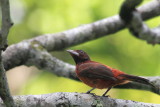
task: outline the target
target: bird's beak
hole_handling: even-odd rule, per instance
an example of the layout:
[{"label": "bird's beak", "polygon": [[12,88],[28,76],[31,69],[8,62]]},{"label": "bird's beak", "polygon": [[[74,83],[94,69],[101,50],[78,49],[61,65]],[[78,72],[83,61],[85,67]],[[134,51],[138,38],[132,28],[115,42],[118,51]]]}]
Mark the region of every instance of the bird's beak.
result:
[{"label": "bird's beak", "polygon": [[79,53],[74,50],[67,50],[67,52],[68,52],[72,55],[79,56]]}]

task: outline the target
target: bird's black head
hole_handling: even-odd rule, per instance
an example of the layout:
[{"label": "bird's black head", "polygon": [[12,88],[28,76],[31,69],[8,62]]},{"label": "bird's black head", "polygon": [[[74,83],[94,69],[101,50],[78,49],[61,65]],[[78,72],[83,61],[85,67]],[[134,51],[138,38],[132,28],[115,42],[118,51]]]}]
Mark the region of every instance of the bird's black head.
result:
[{"label": "bird's black head", "polygon": [[81,50],[67,50],[67,52],[69,52],[73,58],[76,64],[78,64],[82,63],[86,61],[89,61],[90,59],[86,52],[85,52]]}]

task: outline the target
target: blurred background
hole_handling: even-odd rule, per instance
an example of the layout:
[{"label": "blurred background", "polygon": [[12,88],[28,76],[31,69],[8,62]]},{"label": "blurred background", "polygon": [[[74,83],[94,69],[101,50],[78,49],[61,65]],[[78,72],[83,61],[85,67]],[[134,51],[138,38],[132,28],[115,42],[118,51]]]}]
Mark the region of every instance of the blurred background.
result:
[{"label": "blurred background", "polygon": [[[59,32],[80,26],[80,25],[89,23],[118,14],[120,6],[123,1],[124,0],[61,0],[10,0],[11,4],[11,14],[14,25],[11,30],[9,36],[9,45],[14,44],[26,39],[29,39],[42,34]],[[120,31],[115,34],[108,36],[82,44],[77,46],[71,47],[68,49],[81,49],[85,51],[90,55],[91,59],[121,70],[127,73],[135,75],[144,76],[160,76],[160,46],[158,45],[153,46],[148,44],[144,41],[138,39],[134,37],[133,38],[126,28],[125,30]],[[44,70],[39,70],[33,66],[31,67],[21,66],[13,69],[7,72],[10,87],[13,95],[45,94],[59,92],[85,92],[91,88],[82,83],[61,77],[58,77]],[[108,94],[113,98],[131,100],[144,102],[151,103],[160,103],[160,96],[150,92],[146,91],[135,90],[127,89],[112,89]],[[74,64],[74,62],[69,54],[64,50],[62,51],[52,52],[53,56],[55,56],[64,61],[69,63]],[[158,17],[145,22],[151,27],[157,27],[160,23],[160,18]],[[98,95],[102,95],[105,90],[97,90],[93,91]],[[145,0],[143,4],[152,1],[150,0]]]}]

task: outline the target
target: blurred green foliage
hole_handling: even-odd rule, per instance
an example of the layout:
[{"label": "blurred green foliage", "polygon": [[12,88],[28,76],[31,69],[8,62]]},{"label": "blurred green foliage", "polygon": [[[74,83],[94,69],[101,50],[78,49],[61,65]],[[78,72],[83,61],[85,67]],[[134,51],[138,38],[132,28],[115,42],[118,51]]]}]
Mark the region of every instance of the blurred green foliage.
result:
[{"label": "blurred green foliage", "polygon": [[[120,6],[123,0],[46,0],[15,0],[11,2],[12,12],[13,22],[16,20],[16,22],[10,32],[9,39],[9,43],[11,44],[43,34],[48,33],[53,33],[62,31],[76,27],[82,24],[90,23],[101,19],[109,17],[113,15],[118,14]],[[81,49],[86,51],[90,56],[94,60],[106,64],[110,66],[121,70],[127,73],[135,75],[148,76],[156,76],[160,75],[160,49],[159,45],[153,46],[148,44],[144,41],[138,39],[132,36],[127,29],[115,34],[108,36],[95,40],[76,46],[69,48],[72,49]],[[19,94],[40,94],[56,92],[85,92],[90,88],[82,83],[56,76],[46,71],[40,73],[35,77],[30,80],[24,87]],[[133,90],[125,89],[112,89],[109,93],[112,97],[145,102],[156,103],[160,103],[159,96],[150,92],[144,91]],[[74,64],[74,63],[70,55],[64,51],[59,52],[53,52],[53,55],[64,61]],[[152,27],[156,27],[160,22],[159,17],[158,17],[151,20],[147,21],[147,24]],[[95,90],[95,93],[100,95],[106,90]],[[20,7],[15,7],[18,5]],[[14,2],[16,1],[17,5]]]}]

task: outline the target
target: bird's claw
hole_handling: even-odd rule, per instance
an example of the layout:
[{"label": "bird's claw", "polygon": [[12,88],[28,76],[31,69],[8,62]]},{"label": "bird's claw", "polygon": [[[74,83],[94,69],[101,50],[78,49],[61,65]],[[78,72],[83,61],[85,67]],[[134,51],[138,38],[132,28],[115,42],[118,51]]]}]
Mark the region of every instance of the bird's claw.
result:
[{"label": "bird's claw", "polygon": [[112,97],[109,95],[102,95],[102,97]]},{"label": "bird's claw", "polygon": [[86,94],[90,94],[90,91],[87,91]]},{"label": "bird's claw", "polygon": [[86,92],[86,94],[90,94],[94,96],[95,96],[95,93]]}]

